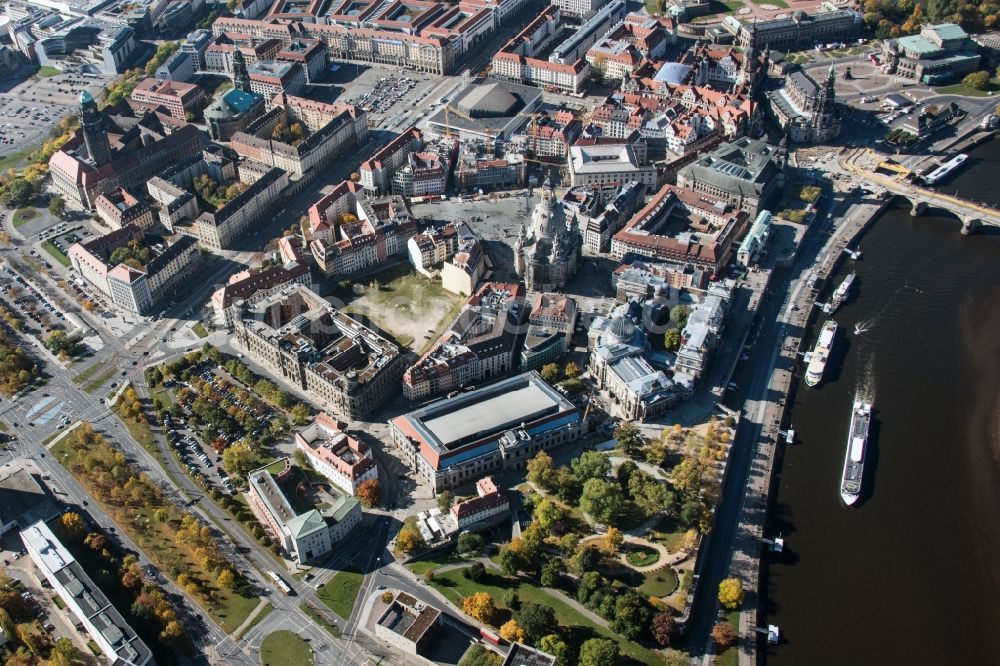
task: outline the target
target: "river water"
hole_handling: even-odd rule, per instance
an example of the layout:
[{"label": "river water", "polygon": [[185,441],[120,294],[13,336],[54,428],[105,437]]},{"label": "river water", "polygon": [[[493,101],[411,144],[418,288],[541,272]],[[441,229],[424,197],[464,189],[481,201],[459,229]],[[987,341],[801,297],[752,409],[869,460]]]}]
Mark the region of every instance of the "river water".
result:
[{"label": "river water", "polygon": [[[770,561],[764,605],[766,620],[782,627],[783,644],[767,649],[768,664],[1000,664],[1000,454],[998,448],[1000,369],[1000,235],[961,236],[955,218],[936,216],[913,218],[901,210],[888,211],[871,226],[862,241],[863,260],[845,263],[834,282],[853,269],[858,275],[853,299],[834,316],[841,327],[824,383],[816,390],[799,385],[790,415],[798,443],[784,451],[770,529],[784,534],[789,552]],[[853,393],[864,383],[874,389],[876,416],[866,463],[865,498],[853,508],[844,507],[838,493]],[[941,188],[983,201],[1000,201],[1000,142],[977,148],[975,164]],[[855,336],[854,323],[869,322],[869,331]],[[806,341],[811,348],[822,317]]]}]

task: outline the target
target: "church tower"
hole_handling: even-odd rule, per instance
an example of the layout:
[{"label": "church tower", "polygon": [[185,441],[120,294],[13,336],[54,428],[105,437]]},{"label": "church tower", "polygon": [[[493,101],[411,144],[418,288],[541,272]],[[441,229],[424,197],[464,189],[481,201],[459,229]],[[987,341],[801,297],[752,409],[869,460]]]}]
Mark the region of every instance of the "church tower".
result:
[{"label": "church tower", "polygon": [[84,90],[80,95],[81,128],[88,155],[95,167],[99,167],[110,162],[112,158],[110,144],[104,127],[103,116],[98,110],[96,102],[90,93]]},{"label": "church tower", "polygon": [[233,78],[234,88],[245,93],[250,93],[251,89],[249,77],[244,56],[239,46],[235,46],[233,53]]}]

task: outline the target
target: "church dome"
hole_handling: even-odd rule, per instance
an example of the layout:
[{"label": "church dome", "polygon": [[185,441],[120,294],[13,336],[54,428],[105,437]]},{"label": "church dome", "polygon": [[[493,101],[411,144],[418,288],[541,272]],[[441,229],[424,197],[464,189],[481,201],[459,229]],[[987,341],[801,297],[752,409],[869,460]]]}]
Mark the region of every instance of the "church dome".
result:
[{"label": "church dome", "polygon": [[620,343],[627,343],[633,339],[635,331],[635,325],[629,317],[623,315],[614,318],[611,322],[608,330],[610,335],[614,337]]}]

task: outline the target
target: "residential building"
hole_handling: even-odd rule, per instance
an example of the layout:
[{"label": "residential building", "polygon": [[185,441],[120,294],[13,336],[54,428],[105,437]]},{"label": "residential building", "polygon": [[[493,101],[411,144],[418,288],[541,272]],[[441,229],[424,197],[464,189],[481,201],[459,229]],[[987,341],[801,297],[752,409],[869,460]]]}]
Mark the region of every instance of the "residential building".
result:
[{"label": "residential building", "polygon": [[452,256],[458,251],[458,229],[456,225],[450,224],[438,229],[432,229],[412,237],[407,242],[407,250],[411,265],[419,272],[429,277],[433,277],[433,268]]},{"label": "residential building", "polygon": [[188,82],[193,78],[196,68],[195,56],[190,53],[179,50],[167,58],[156,70],[154,74],[155,78],[159,80],[168,80],[178,82]]},{"label": "residential building", "polygon": [[397,346],[334,308],[324,299],[303,285],[295,285],[262,301],[242,308],[241,316],[235,323],[236,340],[248,355],[276,377],[309,393],[312,398],[334,414],[351,422],[365,418],[397,394],[405,359]]},{"label": "residential building", "polygon": [[537,369],[550,362],[554,361],[566,352],[573,337],[577,319],[577,304],[571,297],[560,294],[542,292],[536,295],[528,320],[528,327],[520,359],[520,368],[528,370]]},{"label": "residential building", "polygon": [[345,276],[367,268],[391,261],[407,251],[407,242],[416,232],[416,224],[405,199],[397,195],[367,198],[360,185],[349,181],[344,181],[310,207],[308,212],[312,239],[309,248],[320,272],[329,277]]},{"label": "residential building", "polygon": [[301,284],[308,288],[312,287],[311,271],[307,263],[293,262],[257,270],[250,269],[237,272],[230,277],[227,284],[214,292],[210,300],[218,323],[230,329],[234,326],[236,317],[243,303],[253,304],[268,298],[277,292],[291,285]]},{"label": "residential building", "polygon": [[585,215],[579,217],[584,230],[584,246],[591,252],[595,254],[609,251],[612,238],[642,206],[647,188],[638,182],[633,181],[612,189],[614,194],[607,203],[600,207],[600,213],[593,215]]},{"label": "residential building", "polygon": [[261,95],[267,100],[272,100],[281,93],[289,95],[297,95],[304,90],[306,82],[305,73],[301,65],[297,62],[258,60],[248,66],[251,91]]},{"label": "residential building", "polygon": [[436,492],[466,484],[485,475],[520,469],[540,450],[575,441],[580,437],[583,428],[580,414],[572,403],[540,379],[536,371],[505,379],[481,388],[438,401],[390,420],[390,432],[405,461]]},{"label": "residential building", "polygon": [[[113,303],[133,313],[145,315],[150,313],[156,304],[172,297],[181,286],[198,268],[201,257],[194,239],[183,236],[165,247],[161,244],[150,247],[141,228],[133,224],[127,224],[119,229],[84,243],[75,243],[67,252],[72,268],[84,279],[107,296]],[[122,250],[127,258],[123,260],[116,258],[115,250]],[[144,266],[136,256],[150,256]]]},{"label": "residential building", "polygon": [[[251,472],[247,478],[248,490],[247,495],[256,514],[269,529],[273,537],[289,555],[300,563],[312,562],[324,556],[362,521],[362,510],[359,502],[328,484],[311,482],[306,474],[292,464],[288,457]],[[277,473],[268,471],[277,464],[283,466]],[[303,504],[312,505],[306,509]]]},{"label": "residential building", "polygon": [[441,269],[442,287],[449,292],[465,296],[474,293],[481,279],[486,272],[489,260],[478,239],[464,225],[460,225],[458,249],[451,258],[445,261]]},{"label": "residential building", "polygon": [[[592,46],[613,27],[623,21],[627,12],[626,0],[610,0],[591,16],[575,31],[564,41],[555,47],[549,57],[550,62],[566,65],[572,64],[583,59]],[[564,7],[560,6],[564,14],[571,14]]]},{"label": "residential building", "polygon": [[395,171],[406,163],[409,153],[423,149],[422,133],[415,127],[411,127],[401,133],[380,149],[368,160],[361,164],[359,170],[360,182],[367,192],[387,193],[391,191],[392,181]]},{"label": "residential building", "polygon": [[522,225],[514,248],[515,273],[523,278],[528,291],[561,291],[575,275],[581,262],[583,239],[575,216],[567,222],[564,209],[554,195],[550,181],[546,180],[543,186],[542,197],[533,210],[530,229],[526,230]]},{"label": "residential building", "polygon": [[160,107],[166,108],[169,115],[180,120],[185,120],[188,113],[193,113],[201,107],[205,100],[204,92],[201,86],[176,80],[153,78],[145,78],[136,85],[130,96],[131,101],[143,108],[154,110]]},{"label": "residential building", "polygon": [[748,224],[748,215],[713,197],[708,197],[677,186],[665,185],[629,221],[612,239],[611,252],[613,258],[620,261],[629,257],[641,257],[673,265],[676,271],[690,275],[697,269],[719,275],[732,258],[736,244],[745,232]]},{"label": "residential building", "polygon": [[681,168],[677,174],[677,186],[724,201],[754,217],[768,203],[783,181],[782,174],[783,165],[778,150],[761,140],[744,137],[721,145]]},{"label": "residential building", "polygon": [[585,56],[586,61],[607,80],[617,81],[633,73],[639,65],[645,61],[659,61],[663,59],[667,45],[674,42],[676,29],[671,19],[635,13],[626,15],[624,21],[614,26],[588,49]]},{"label": "residential building", "polygon": [[802,71],[794,71],[784,78],[784,86],[766,93],[770,101],[770,108],[779,126],[791,141],[804,144],[829,143],[839,135],[841,130],[841,115],[836,103],[835,86],[835,69],[830,67],[825,81],[821,85]]},{"label": "residential building", "polygon": [[496,486],[492,476],[485,476],[476,483],[477,496],[457,502],[450,508],[450,514],[459,532],[481,530],[505,521],[509,516],[509,502],[505,493]]},{"label": "residential building", "polygon": [[305,83],[311,83],[321,78],[325,73],[327,65],[327,56],[325,43],[317,39],[301,38],[295,38],[276,54],[275,59],[279,61],[294,62],[299,64],[305,75]]},{"label": "residential building", "polygon": [[526,164],[523,155],[512,153],[499,157],[479,152],[474,148],[466,145],[460,151],[454,173],[456,189],[467,192],[492,189],[503,189],[523,185],[526,181]]},{"label": "residential building", "polygon": [[544,158],[549,157],[560,161],[565,159],[571,145],[580,136],[582,125],[572,112],[564,109],[552,112],[536,114],[531,123],[514,135],[511,140],[514,150],[526,150],[536,157]]},{"label": "residential building", "polygon": [[95,198],[95,208],[98,215],[112,230],[117,230],[127,225],[133,225],[145,231],[154,225],[153,211],[149,206],[122,187],[99,195]]},{"label": "residential building", "polygon": [[[251,183],[238,195],[216,211],[202,212],[190,226],[174,227],[177,231],[195,236],[202,244],[213,250],[221,250],[230,249],[233,243],[261,220],[270,219],[270,211],[279,200],[288,184],[288,175],[283,169],[262,167],[261,171]],[[241,175],[245,173],[241,167]]]},{"label": "residential building", "polygon": [[142,666],[156,663],[152,652],[120,614],[44,521],[39,521],[20,532],[20,538],[32,561],[77,621],[83,626],[90,638],[109,662]]},{"label": "residential building", "polygon": [[540,57],[562,32],[564,27],[559,6],[549,5],[493,56],[491,74],[493,78],[546,87],[552,87],[571,94],[580,94],[587,79],[589,68],[583,58],[568,64],[552,62]]},{"label": "residential building", "polygon": [[591,17],[600,9],[608,4],[608,0],[557,0],[551,4],[559,8],[563,14],[584,19]]},{"label": "residential building", "polygon": [[407,162],[393,174],[392,193],[408,197],[414,197],[443,194],[445,192],[448,173],[447,163],[443,161],[438,155],[432,152],[412,152],[407,155]]},{"label": "residential building", "polygon": [[270,167],[276,167],[289,173],[291,178],[299,178],[307,174],[312,175],[352,147],[363,143],[368,133],[367,115],[352,105],[340,103],[328,104],[294,96],[279,94],[272,102],[270,110],[231,137],[230,147],[242,157]]},{"label": "residential building", "polygon": [[420,601],[406,593],[398,593],[378,619],[375,626],[375,638],[408,654],[417,654],[425,651],[436,635],[436,628],[440,623],[441,611]]},{"label": "residential building", "polygon": [[487,282],[468,300],[455,321],[417,362],[405,371],[402,378],[404,397],[410,400],[420,400],[474,384],[507,373],[516,367],[524,332],[523,327],[528,315],[523,290],[519,285]]},{"label": "residential building", "polygon": [[570,148],[568,163],[572,186],[592,186],[623,185],[634,181],[651,188],[657,185],[657,171],[654,166],[642,164],[636,153],[636,146],[628,143],[612,143],[614,144],[575,145]]},{"label": "residential building", "polygon": [[[232,75],[236,68],[236,58],[241,57],[246,67],[250,67],[258,62],[269,62],[276,56],[282,45],[282,40],[271,38],[258,38],[251,35],[234,32],[223,32],[217,34],[204,51],[204,69],[209,72]],[[267,99],[271,99],[279,90],[268,95],[257,92]],[[304,73],[302,79],[300,83],[304,82]]]},{"label": "residential building", "polygon": [[181,44],[178,52],[188,54],[191,58],[193,69],[195,71],[206,70],[205,54],[213,40],[211,31],[206,29],[197,29],[187,34],[185,39]]},{"label": "residential building", "polygon": [[915,80],[927,84],[939,84],[962,78],[966,74],[979,69],[981,57],[977,50],[976,45],[959,25],[947,23],[923,26],[919,34],[885,41],[883,47],[883,62],[888,73]]},{"label": "residential building", "polygon": [[357,495],[359,486],[366,481],[378,479],[378,469],[369,445],[346,433],[347,425],[324,412],[320,412],[309,426],[295,433],[296,448],[304,453],[311,466],[339,488],[353,496]]}]

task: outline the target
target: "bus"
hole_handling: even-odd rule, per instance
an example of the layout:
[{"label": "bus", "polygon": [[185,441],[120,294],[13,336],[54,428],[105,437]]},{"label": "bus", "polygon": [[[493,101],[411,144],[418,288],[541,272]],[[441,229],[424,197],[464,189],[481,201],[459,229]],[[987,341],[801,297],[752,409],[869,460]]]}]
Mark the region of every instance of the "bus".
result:
[{"label": "bus", "polygon": [[272,570],[268,570],[267,574],[272,580],[278,589],[287,595],[293,595],[294,592],[291,588],[279,574]]}]

